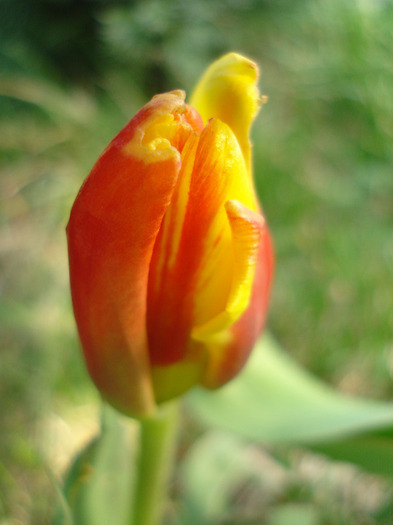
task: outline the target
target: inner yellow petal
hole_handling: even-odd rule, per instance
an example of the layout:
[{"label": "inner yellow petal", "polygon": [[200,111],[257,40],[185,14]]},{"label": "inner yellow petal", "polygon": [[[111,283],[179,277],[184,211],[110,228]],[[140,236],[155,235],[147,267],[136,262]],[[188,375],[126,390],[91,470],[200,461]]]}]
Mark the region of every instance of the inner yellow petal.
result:
[{"label": "inner yellow petal", "polygon": [[232,284],[225,308],[216,316],[205,323],[194,328],[192,334],[193,338],[200,341],[211,342],[223,336],[222,332],[234,324],[246,309],[250,300],[256,267],[259,244],[264,220],[261,215],[250,211],[242,204],[235,200],[231,200],[226,203],[225,207],[231,231],[231,245],[233,261],[233,271]]},{"label": "inner yellow petal", "polygon": [[249,135],[251,125],[257,114],[261,103],[261,99],[257,85],[259,73],[257,64],[243,56],[236,53],[229,53],[212,64],[206,71],[195,88],[190,104],[199,112],[205,123],[211,118],[218,118],[230,126],[236,136],[243,153],[249,171],[251,166]]}]

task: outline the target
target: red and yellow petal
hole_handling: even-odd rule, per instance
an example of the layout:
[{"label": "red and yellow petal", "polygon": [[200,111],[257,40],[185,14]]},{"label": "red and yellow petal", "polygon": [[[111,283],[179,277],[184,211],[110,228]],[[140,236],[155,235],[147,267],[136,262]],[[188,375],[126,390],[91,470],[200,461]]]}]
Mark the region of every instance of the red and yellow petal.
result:
[{"label": "red and yellow petal", "polygon": [[[185,147],[182,154],[182,166],[178,184],[167,212],[154,251],[149,279],[148,320],[149,346],[156,396],[161,400],[177,395],[210,374],[206,369],[211,361],[217,361],[222,348],[222,334],[239,319],[249,304],[253,285],[263,219],[256,210],[257,206],[252,186],[240,147],[234,134],[226,124],[217,119],[212,119],[199,137],[194,137]],[[210,352],[212,347],[220,347],[214,355]],[[215,344],[219,333],[220,344]]]},{"label": "red and yellow petal", "polygon": [[226,338],[224,332],[234,324],[244,312],[249,304],[254,280],[260,241],[264,224],[264,218],[259,214],[251,211],[238,201],[230,200],[225,203],[225,210],[227,214],[231,233],[231,253],[233,261],[233,269],[230,289],[225,306],[218,314],[203,324],[193,328],[192,337],[214,347],[217,341],[221,341],[222,337]]},{"label": "red and yellow petal", "polygon": [[149,281],[148,319],[150,356],[154,365],[172,364],[181,360],[187,352],[191,330],[219,314],[226,306],[233,278],[234,260],[231,228],[225,206],[226,201],[236,198],[251,207],[257,206],[242,154],[235,136],[227,125],[215,118],[206,126],[199,139],[195,137],[183,151],[181,172],[178,185],[167,213],[154,250]]},{"label": "red and yellow petal", "polygon": [[269,231],[263,226],[259,243],[256,267],[249,303],[246,309],[237,321],[225,332],[221,333],[221,337],[216,337],[216,345],[210,345],[210,358],[201,382],[203,386],[213,389],[220,387],[236,376],[245,364],[264,325],[272,281],[274,261],[273,248]]},{"label": "red and yellow petal", "polygon": [[[175,145],[186,142],[186,135],[193,135],[195,131],[186,118],[180,126],[176,121],[188,113],[181,95],[169,94],[152,100],[110,144],[98,161],[84,184],[74,204],[67,229],[69,249],[71,289],[75,315],[90,374],[105,397],[115,406],[126,413],[145,414],[152,410],[155,403],[149,368],[149,356],[146,326],[146,308],[149,268],[154,245],[164,215],[171,201],[181,166],[180,153]],[[157,138],[150,128],[159,127],[169,113],[173,122],[170,139],[166,144],[161,142],[157,149],[152,142]]]}]

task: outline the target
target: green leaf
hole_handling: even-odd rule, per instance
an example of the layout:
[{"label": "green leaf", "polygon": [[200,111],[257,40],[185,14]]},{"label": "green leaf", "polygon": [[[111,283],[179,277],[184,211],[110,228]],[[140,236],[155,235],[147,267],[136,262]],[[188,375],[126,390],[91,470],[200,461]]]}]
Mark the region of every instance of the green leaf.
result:
[{"label": "green leaf", "polygon": [[261,479],[261,463],[255,460],[255,453],[246,446],[243,441],[233,435],[216,431],[211,431],[206,433],[195,442],[186,456],[180,467],[180,477],[182,489],[182,502],[183,506],[178,523],[190,525],[215,525],[225,518],[232,517],[234,512],[238,510],[234,496],[239,489],[248,482],[262,491],[263,479]]},{"label": "green leaf", "polygon": [[340,440],[336,442],[321,443],[311,447],[314,451],[322,453],[337,460],[354,463],[359,465],[364,469],[370,472],[380,474],[389,477],[393,477],[393,439],[376,433],[368,435],[367,434]]},{"label": "green leaf", "polygon": [[393,404],[363,399],[357,399],[340,393],[317,379],[301,368],[282,351],[270,336],[265,336],[257,345],[245,370],[233,381],[217,392],[210,392],[199,389],[190,394],[189,401],[200,418],[206,422],[236,433],[247,438],[273,444],[299,445],[306,446],[340,460],[353,462],[372,472],[393,476]]},{"label": "green leaf", "polygon": [[276,507],[270,516],[267,522],[267,525],[317,525],[321,523],[318,517],[316,509],[310,505],[304,504],[287,503]]},{"label": "green leaf", "polygon": [[[82,452],[78,455],[70,469],[64,485],[63,493],[73,518],[72,525],[122,525],[129,522],[129,517],[131,510],[134,479],[132,465],[135,460],[135,453],[136,431],[131,420],[126,422],[109,407],[105,406],[103,412],[101,430],[100,435],[93,439]],[[56,521],[56,525],[64,524],[64,519],[58,516]]]}]

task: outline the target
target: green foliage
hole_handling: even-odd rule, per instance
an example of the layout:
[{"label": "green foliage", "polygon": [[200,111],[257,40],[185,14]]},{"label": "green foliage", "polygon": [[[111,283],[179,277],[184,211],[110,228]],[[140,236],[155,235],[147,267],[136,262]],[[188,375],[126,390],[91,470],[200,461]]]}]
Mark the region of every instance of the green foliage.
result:
[{"label": "green foliage", "polygon": [[320,450],[336,459],[351,461],[374,473],[393,477],[393,404],[360,399],[343,395],[317,380],[285,356],[269,337],[265,336],[256,347],[246,368],[241,375],[218,392],[212,393],[201,390],[193,392],[191,399],[199,415],[209,423],[252,440],[270,444],[303,445],[315,450]]},{"label": "green foliage", "polygon": [[[211,59],[230,48],[249,53],[262,64],[262,87],[271,99],[255,126],[255,171],[259,190],[274,235],[278,261],[271,316],[272,329],[313,371],[341,385],[356,385],[360,393],[381,396],[391,394],[391,379],[385,365],[391,337],[391,301],[393,250],[389,233],[392,227],[392,150],[391,145],[393,110],[390,94],[393,83],[390,52],[393,43],[390,28],[393,21],[393,3],[321,1],[285,3],[253,2],[194,2],[187,4],[173,0],[169,2],[152,1],[112,7],[101,14],[103,41],[124,70],[130,72],[148,96],[160,90],[181,86],[191,87],[199,73]],[[343,360],[347,366],[338,372],[337,363]],[[237,25],[247,27],[247,31],[232,31]],[[364,380],[371,376],[377,378],[374,383]]]},{"label": "green foliage", "polygon": [[105,406],[102,415],[101,431],[76,457],[67,475],[64,486],[62,500],[54,525],[106,525],[110,523],[114,525],[122,525],[129,522],[129,515],[132,505],[132,498],[136,459],[137,431],[137,425],[126,424],[117,417],[113,410]]},{"label": "green foliage", "polygon": [[391,145],[393,106],[388,93],[393,86],[390,52],[393,41],[389,28],[393,19],[392,2],[299,2],[290,16],[274,17],[281,42],[269,48],[268,62],[261,60],[264,66],[263,85],[270,99],[256,125],[255,138],[256,173],[264,207],[272,225],[278,260],[271,319],[271,327],[285,345],[291,348],[308,367],[343,386],[371,396],[391,394],[391,378],[386,365],[390,350],[392,318],[391,300],[393,251],[391,242],[393,181],[390,170],[393,162]]}]

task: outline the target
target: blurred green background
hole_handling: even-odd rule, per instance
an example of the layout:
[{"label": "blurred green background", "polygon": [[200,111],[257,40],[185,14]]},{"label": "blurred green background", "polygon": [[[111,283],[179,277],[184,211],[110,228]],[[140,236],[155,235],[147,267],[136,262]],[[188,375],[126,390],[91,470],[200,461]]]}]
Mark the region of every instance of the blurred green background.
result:
[{"label": "blurred green background", "polygon": [[[253,128],[255,179],[275,242],[277,265],[269,322],[270,331],[305,367],[345,392],[388,400],[392,395],[393,339],[393,2],[388,0],[79,0],[0,0],[0,186],[1,190],[0,279],[0,525],[50,524],[56,496],[52,475],[62,472],[71,455],[97,425],[98,397],[86,375],[80,355],[70,303],[64,230],[73,198],[98,155],[143,103],[156,93],[179,87],[189,92],[200,74],[211,61],[232,49],[249,56],[261,64],[261,90],[269,99]],[[314,456],[294,457],[282,479],[269,463],[276,475],[274,487],[266,486],[262,514],[252,522],[252,501],[225,524],[385,524],[393,487],[381,479],[353,476],[343,488],[343,478],[327,462],[318,470]],[[285,501],[291,521],[280,506]]]}]

